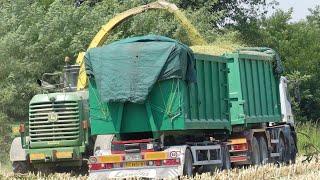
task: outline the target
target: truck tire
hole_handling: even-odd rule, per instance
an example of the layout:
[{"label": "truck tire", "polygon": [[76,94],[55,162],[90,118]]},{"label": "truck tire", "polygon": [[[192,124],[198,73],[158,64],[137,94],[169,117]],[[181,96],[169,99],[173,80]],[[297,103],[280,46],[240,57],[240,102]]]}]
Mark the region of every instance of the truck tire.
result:
[{"label": "truck tire", "polygon": [[185,154],[185,156],[183,168],[183,175],[185,176],[192,177],[193,175],[193,163],[192,154],[190,150],[188,149],[186,149]]},{"label": "truck tire", "polygon": [[19,174],[19,173],[22,174],[29,173],[31,171],[31,167],[29,163],[26,161],[14,161],[12,164],[13,171],[16,175],[16,173]]},{"label": "truck tire", "polygon": [[287,160],[286,155],[286,147],[285,142],[283,137],[279,137],[278,154],[279,152],[278,162],[281,163],[286,163],[286,158]]},{"label": "truck tire", "polygon": [[261,164],[267,164],[269,161],[269,155],[268,148],[266,140],[262,135],[260,138],[259,136],[259,142],[260,156]]},{"label": "truck tire", "polygon": [[261,163],[260,158],[260,151],[259,144],[256,137],[254,137],[252,138],[251,147],[251,161],[253,165],[259,165]]},{"label": "truck tire", "polygon": [[222,156],[223,154],[222,161],[222,168],[221,168],[222,170],[227,169],[225,170],[231,169],[231,165],[230,154],[229,149],[227,145],[223,145],[225,146],[222,146]]},{"label": "truck tire", "polygon": [[290,147],[290,160],[293,165],[296,161],[297,148],[295,147],[297,147],[296,144],[295,138],[293,136],[295,135],[291,134],[289,138],[290,138],[289,142],[291,142]]},{"label": "truck tire", "polygon": [[201,171],[199,171],[197,172],[201,174],[202,173],[209,173],[211,176],[215,170],[216,168],[217,170],[217,167],[213,165],[203,165]]}]

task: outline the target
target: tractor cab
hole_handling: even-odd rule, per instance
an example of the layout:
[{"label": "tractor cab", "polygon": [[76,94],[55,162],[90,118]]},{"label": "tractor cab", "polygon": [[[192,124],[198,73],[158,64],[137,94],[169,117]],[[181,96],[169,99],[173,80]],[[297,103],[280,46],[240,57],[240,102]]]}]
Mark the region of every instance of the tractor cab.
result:
[{"label": "tractor cab", "polygon": [[75,92],[77,89],[77,85],[79,73],[80,66],[76,64],[77,65],[70,65],[69,62],[70,61],[69,57],[66,57],[65,60],[66,63],[62,72],[46,73],[43,74],[41,79],[38,79],[37,82],[42,88],[45,92],[49,93],[54,92]]}]

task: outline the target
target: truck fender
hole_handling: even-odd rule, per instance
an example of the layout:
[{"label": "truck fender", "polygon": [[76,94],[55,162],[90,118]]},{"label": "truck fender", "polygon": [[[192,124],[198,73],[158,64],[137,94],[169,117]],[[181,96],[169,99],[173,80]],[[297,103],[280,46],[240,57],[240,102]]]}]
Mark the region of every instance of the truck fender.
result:
[{"label": "truck fender", "polygon": [[114,135],[97,135],[94,146],[94,154],[95,156],[102,155],[110,155],[111,153],[111,143],[114,137]]},{"label": "truck fender", "polygon": [[179,158],[180,156],[180,161],[181,163],[179,167],[178,166],[178,171],[179,175],[183,175],[183,169],[184,165],[185,155],[186,149],[190,146],[184,145],[180,145],[182,146],[172,146],[168,147],[163,151],[170,152],[174,152],[172,151],[179,152],[178,155]]},{"label": "truck fender", "polygon": [[10,160],[11,162],[18,161],[26,161],[27,159],[27,155],[25,151],[22,146],[21,141],[21,137],[15,137],[13,141],[10,148]]}]

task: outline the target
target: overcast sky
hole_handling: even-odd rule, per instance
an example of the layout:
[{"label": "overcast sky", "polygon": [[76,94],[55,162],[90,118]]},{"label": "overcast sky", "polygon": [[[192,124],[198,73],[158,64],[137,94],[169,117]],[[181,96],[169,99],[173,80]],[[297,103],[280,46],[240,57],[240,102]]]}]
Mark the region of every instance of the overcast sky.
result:
[{"label": "overcast sky", "polygon": [[316,5],[320,5],[320,0],[276,0],[280,3],[279,6],[280,9],[287,10],[291,7],[293,7],[293,17],[292,21],[297,21],[305,18],[309,13],[308,9],[310,8],[314,8]]}]

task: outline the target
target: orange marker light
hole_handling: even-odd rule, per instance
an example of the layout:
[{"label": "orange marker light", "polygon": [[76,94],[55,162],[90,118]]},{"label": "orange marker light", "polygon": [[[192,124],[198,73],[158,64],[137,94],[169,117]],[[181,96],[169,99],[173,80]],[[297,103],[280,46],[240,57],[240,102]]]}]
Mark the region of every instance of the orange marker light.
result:
[{"label": "orange marker light", "polygon": [[19,131],[20,133],[24,133],[25,131],[25,127],[24,123],[21,123],[19,126]]}]

